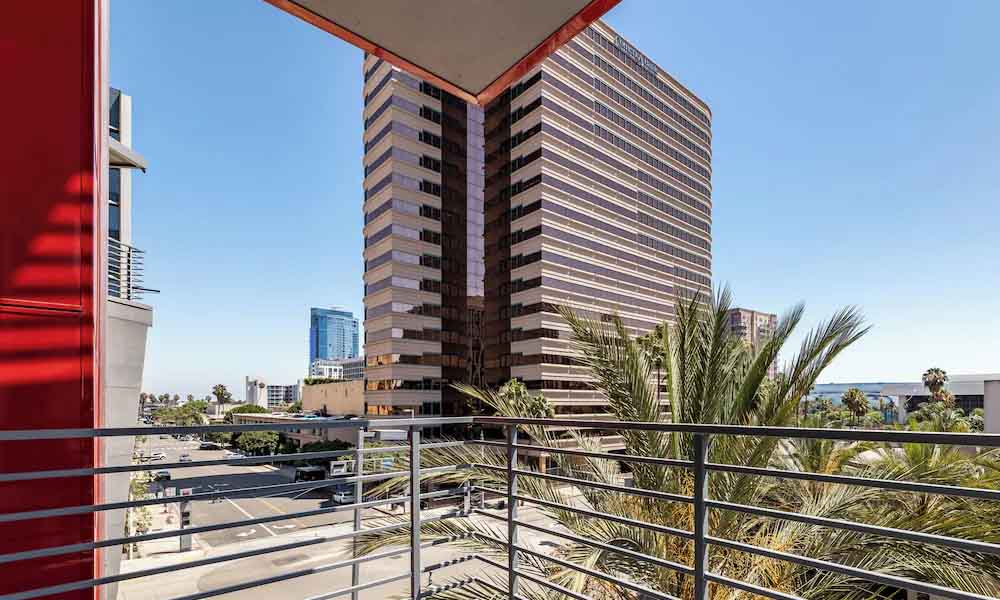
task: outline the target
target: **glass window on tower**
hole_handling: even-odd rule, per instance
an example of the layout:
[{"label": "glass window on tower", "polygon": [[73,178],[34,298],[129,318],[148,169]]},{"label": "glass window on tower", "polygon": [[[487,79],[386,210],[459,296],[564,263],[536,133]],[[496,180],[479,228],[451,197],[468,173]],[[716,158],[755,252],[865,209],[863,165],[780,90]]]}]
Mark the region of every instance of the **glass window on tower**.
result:
[{"label": "glass window on tower", "polygon": [[119,168],[111,168],[109,171],[109,237],[116,240],[121,240],[121,211],[120,207],[121,193],[121,173]]},{"label": "glass window on tower", "polygon": [[121,93],[119,89],[111,88],[110,93],[110,113],[109,118],[110,130],[110,134],[113,139],[120,141],[121,139],[120,127],[121,105]]}]

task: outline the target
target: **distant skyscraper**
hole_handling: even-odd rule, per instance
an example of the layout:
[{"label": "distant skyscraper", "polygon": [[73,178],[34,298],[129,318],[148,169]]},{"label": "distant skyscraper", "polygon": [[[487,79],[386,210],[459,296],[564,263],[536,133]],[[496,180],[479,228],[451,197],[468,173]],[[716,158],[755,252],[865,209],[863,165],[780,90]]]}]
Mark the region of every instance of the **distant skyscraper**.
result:
[{"label": "distant skyscraper", "polygon": [[311,308],[310,315],[310,348],[309,365],[319,359],[329,360],[336,359],[357,358],[359,354],[359,321],[354,316],[352,312],[338,309]]},{"label": "distant skyscraper", "polygon": [[[729,326],[732,334],[743,339],[745,343],[754,348],[758,348],[766,342],[775,333],[778,319],[776,314],[760,312],[742,308],[734,308],[729,311]],[[777,361],[769,367],[768,376],[774,377],[777,372]]]}]

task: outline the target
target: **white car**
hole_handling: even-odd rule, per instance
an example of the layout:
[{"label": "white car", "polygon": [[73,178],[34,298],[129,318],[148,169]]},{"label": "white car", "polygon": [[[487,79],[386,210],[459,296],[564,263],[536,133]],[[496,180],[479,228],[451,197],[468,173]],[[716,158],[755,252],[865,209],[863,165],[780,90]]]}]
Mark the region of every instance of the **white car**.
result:
[{"label": "white car", "polygon": [[224,454],[224,458],[237,459],[246,458],[242,453],[230,451],[227,450]]},{"label": "white car", "polygon": [[353,490],[339,490],[333,493],[332,499],[335,503],[340,504],[351,504],[355,503],[355,495]]},{"label": "white car", "polygon": [[156,451],[158,452],[153,452],[150,456],[150,460],[154,461],[161,460],[166,460],[167,456],[164,452],[160,451]]}]

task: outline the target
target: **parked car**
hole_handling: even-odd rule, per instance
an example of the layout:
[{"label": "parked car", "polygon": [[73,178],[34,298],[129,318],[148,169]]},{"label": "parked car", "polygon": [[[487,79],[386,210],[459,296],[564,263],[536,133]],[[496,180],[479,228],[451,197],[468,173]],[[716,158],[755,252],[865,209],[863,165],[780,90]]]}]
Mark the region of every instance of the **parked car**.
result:
[{"label": "parked car", "polygon": [[165,470],[161,470],[153,472],[153,480],[157,482],[170,481],[171,479],[171,475],[169,471]]},{"label": "parked car", "polygon": [[164,452],[160,451],[152,453],[149,458],[151,461],[164,460],[168,457]]},{"label": "parked car", "polygon": [[295,482],[306,481],[318,481],[326,479],[326,472],[324,468],[320,466],[305,466],[296,468],[294,479]]},{"label": "parked car", "polygon": [[355,497],[354,490],[350,489],[342,489],[335,492],[332,497],[333,501],[338,504],[351,504],[355,503]]},{"label": "parked car", "polygon": [[184,463],[192,462],[192,458],[190,454],[184,453],[179,456],[179,462]]}]

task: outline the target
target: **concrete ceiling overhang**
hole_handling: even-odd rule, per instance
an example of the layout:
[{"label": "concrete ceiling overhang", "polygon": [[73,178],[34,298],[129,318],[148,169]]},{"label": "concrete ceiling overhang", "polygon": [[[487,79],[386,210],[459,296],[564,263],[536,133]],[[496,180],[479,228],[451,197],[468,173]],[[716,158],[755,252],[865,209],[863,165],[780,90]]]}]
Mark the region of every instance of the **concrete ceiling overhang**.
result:
[{"label": "concrete ceiling overhang", "polygon": [[145,172],[147,168],[147,162],[141,155],[113,138],[108,138],[109,154],[109,166],[123,168],[137,168]]},{"label": "concrete ceiling overhang", "polygon": [[617,4],[619,0],[264,0],[269,3],[413,74],[469,102],[486,104],[534,66]]}]

